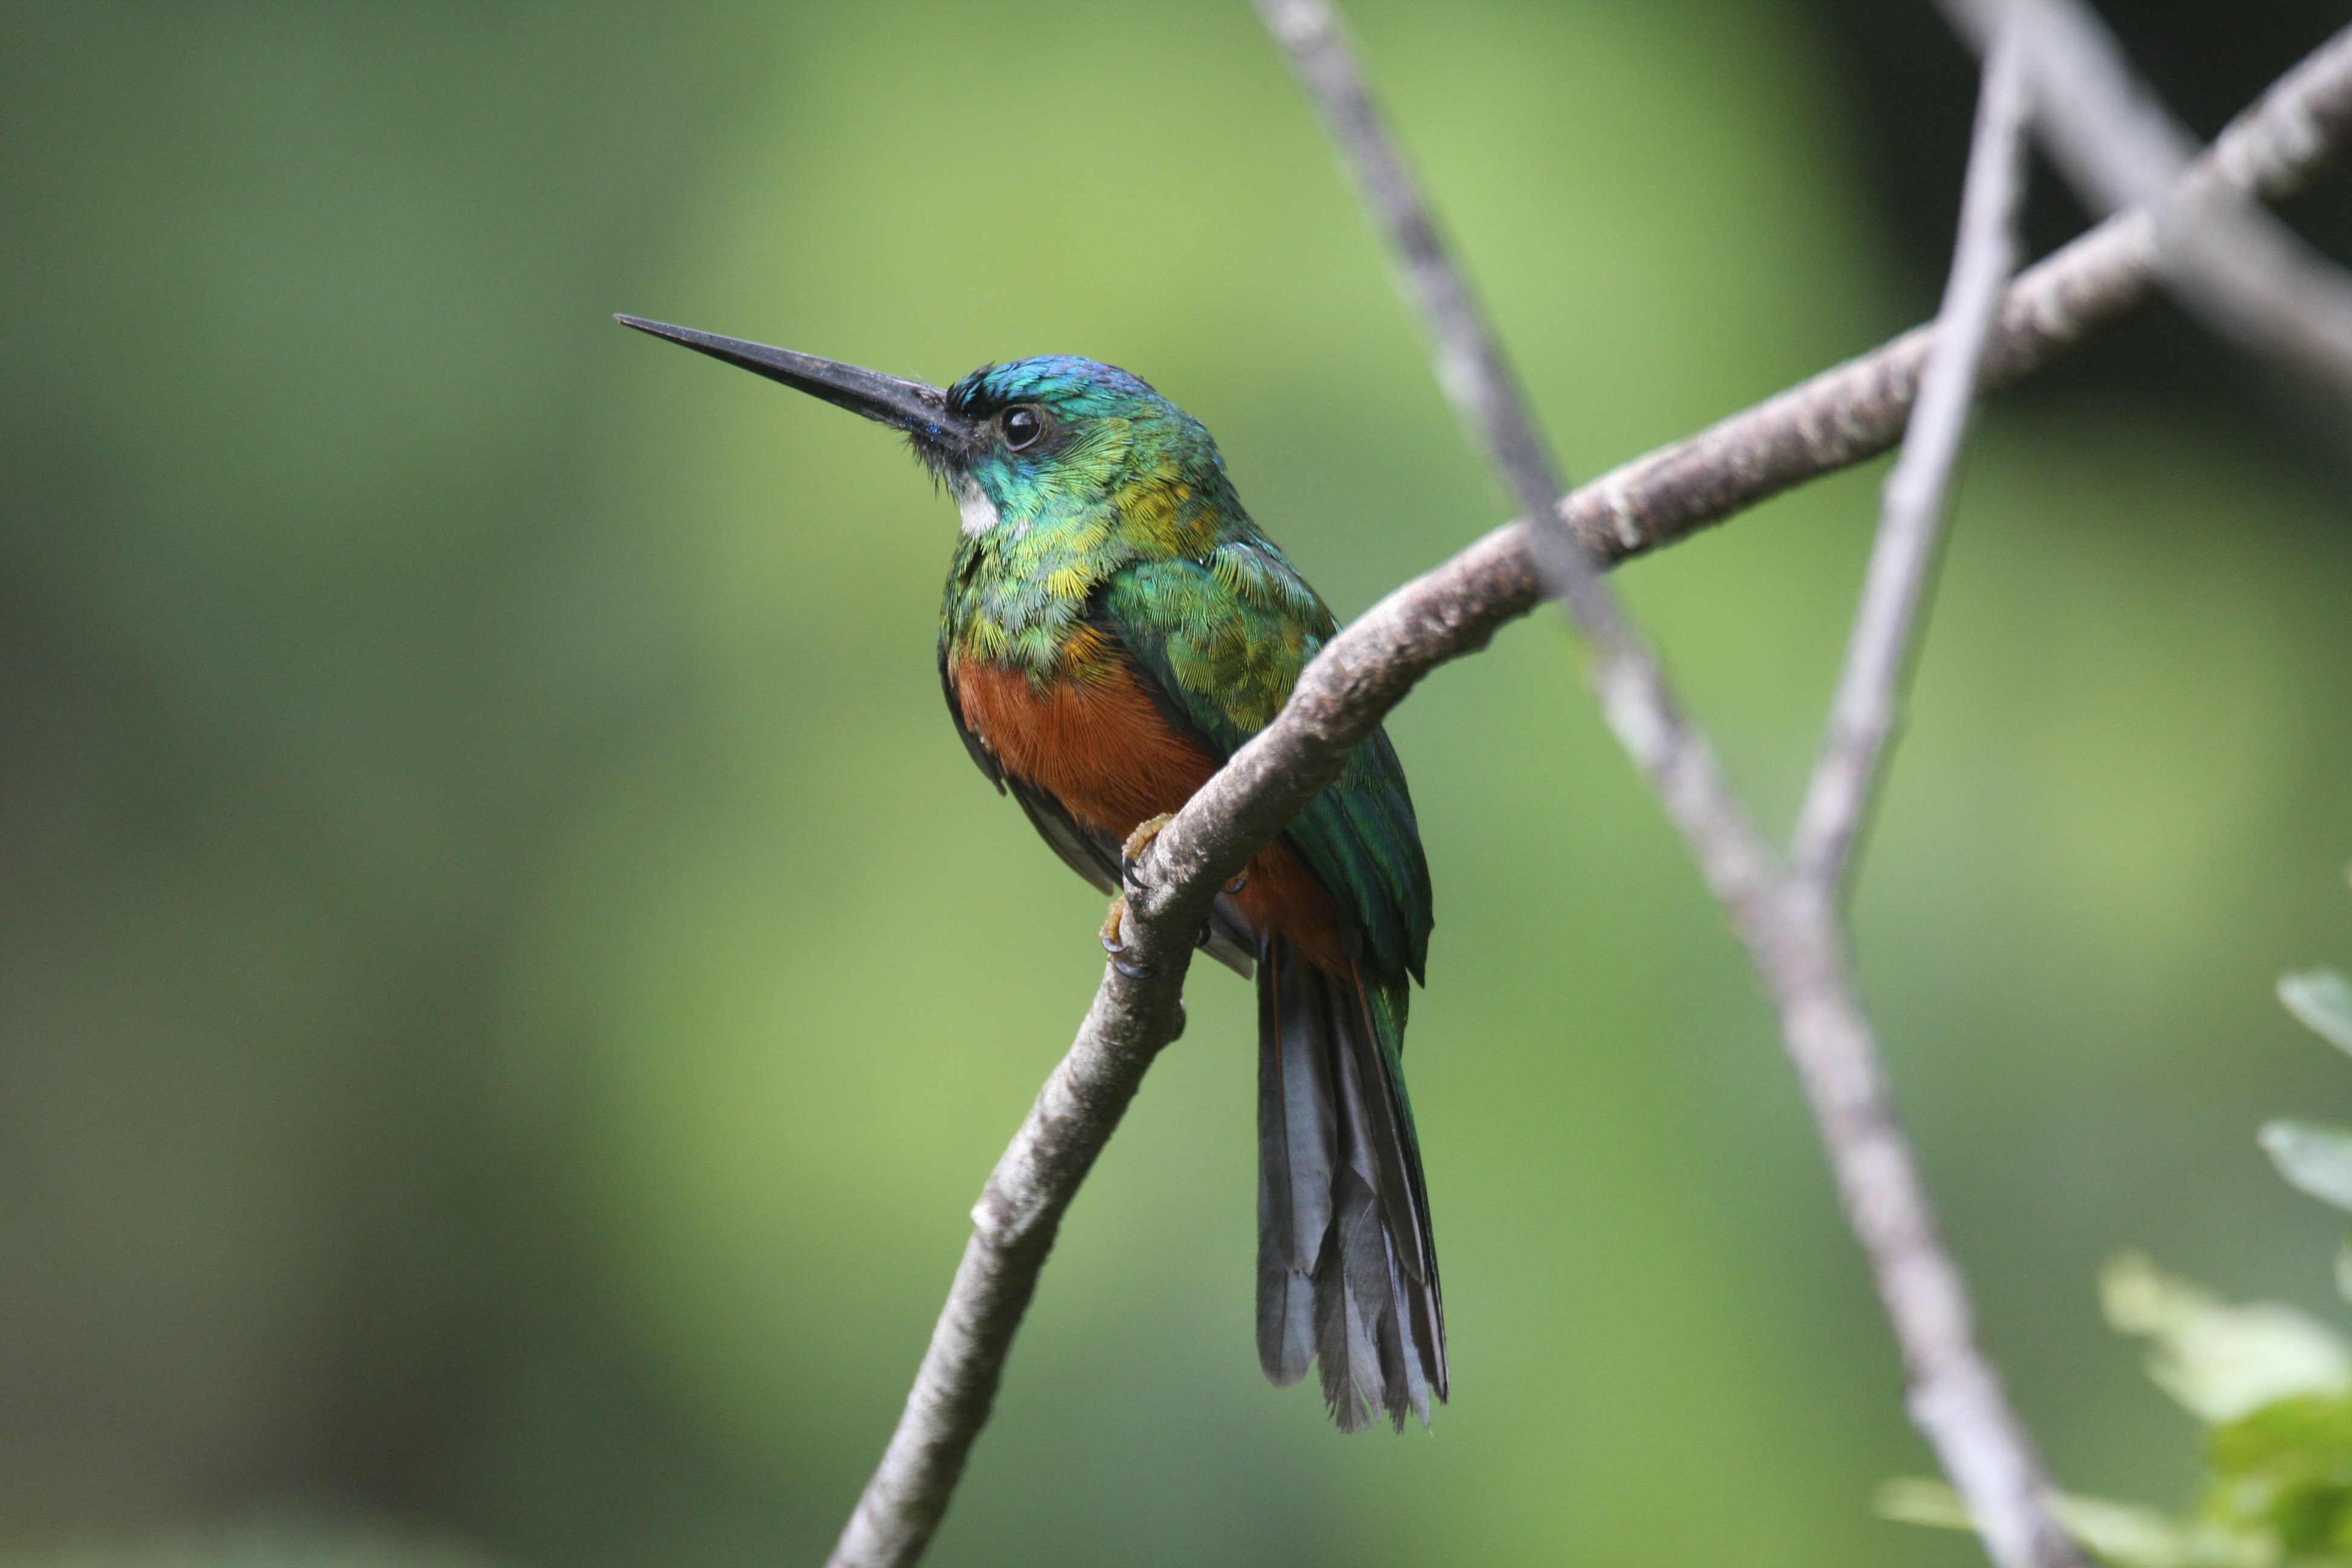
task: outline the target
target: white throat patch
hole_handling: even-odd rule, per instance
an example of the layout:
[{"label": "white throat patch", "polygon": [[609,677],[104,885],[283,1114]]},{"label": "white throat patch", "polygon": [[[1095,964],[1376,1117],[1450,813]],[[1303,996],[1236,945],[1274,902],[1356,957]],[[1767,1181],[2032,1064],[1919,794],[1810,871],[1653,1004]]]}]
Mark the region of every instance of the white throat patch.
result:
[{"label": "white throat patch", "polygon": [[965,538],[976,538],[994,528],[1001,520],[997,510],[976,483],[968,481],[958,489],[957,499],[961,519],[961,531]]}]

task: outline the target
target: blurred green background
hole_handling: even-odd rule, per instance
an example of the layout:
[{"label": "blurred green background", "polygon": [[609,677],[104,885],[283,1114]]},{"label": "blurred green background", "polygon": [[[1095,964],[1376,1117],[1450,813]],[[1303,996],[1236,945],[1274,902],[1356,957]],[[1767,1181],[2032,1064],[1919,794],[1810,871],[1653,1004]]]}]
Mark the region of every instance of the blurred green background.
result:
[{"label": "blurred green background", "polygon": [[[1309,114],[1241,4],[892,4],[0,5],[0,1560],[24,1563],[762,1565],[819,1559],[894,1420],[985,1172],[1076,1025],[1099,971],[1098,903],[973,773],[939,709],[931,635],[953,512],[870,426],[611,325],[623,309],[945,380],[985,359],[1078,352],[1136,368],[1216,430],[1244,496],[1345,618],[1507,514],[1431,384],[1417,335]],[[1433,679],[1394,719],[1439,884],[1439,929],[1410,1058],[1445,1263],[1458,1393],[1431,1434],[1339,1438],[1308,1391],[1267,1389],[1251,1352],[1253,1043],[1248,991],[1214,968],[1067,1227],[935,1561],[942,1564],[1951,1563],[1976,1549],[1874,1520],[1874,1485],[1929,1464],[1902,1419],[1896,1363],[1750,974],[1541,617]],[[2273,1112],[2343,1115],[2346,1077],[2272,1002],[2273,975],[2352,949],[2352,549],[2344,468],[2288,395],[2158,312],[1988,416],[1859,904],[1859,942],[1906,1106],[2017,1395],[2070,1486],[2167,1502],[2192,1478],[2195,1436],[2097,1321],[2095,1269],[2126,1244],[2229,1290],[2327,1307],[2331,1222],[2273,1179],[2250,1134]],[[1573,472],[1588,476],[1867,345],[1933,307],[1967,124],[1969,67],[1926,10],[1864,0],[1360,5],[1363,44]],[[1828,481],[1622,574],[1761,810],[1785,823],[1817,731],[1872,522],[1877,468]],[[2181,1],[2116,18],[2205,132],[2339,19],[2308,2],[2211,9]],[[2296,210],[2324,237],[2352,217],[2341,181]],[[2035,229],[2051,243],[2078,220],[2045,194]]]}]

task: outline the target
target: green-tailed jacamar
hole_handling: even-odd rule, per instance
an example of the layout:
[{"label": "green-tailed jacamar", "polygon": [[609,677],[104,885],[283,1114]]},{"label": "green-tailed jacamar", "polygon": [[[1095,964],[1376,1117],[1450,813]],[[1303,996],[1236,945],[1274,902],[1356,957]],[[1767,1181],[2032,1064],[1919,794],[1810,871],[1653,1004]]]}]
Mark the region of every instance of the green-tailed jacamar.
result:
[{"label": "green-tailed jacamar", "polygon": [[[945,390],[807,355],[623,316],[621,321],[898,428],[959,504],[962,527],[945,590],[938,658],[947,704],[971,758],[1078,875],[1115,895],[1129,837],[1179,808],[1242,743],[1275,719],[1306,663],[1338,629],[1329,610],[1243,509],[1207,429],[1131,374],[1082,358],[1045,357],[981,367]],[[1448,1394],[1443,1310],[1423,1173],[1400,1061],[1412,979],[1422,978],[1432,917],[1430,879],[1401,763],[1379,731],[1217,902],[1203,944],[1258,986],[1260,1027],[1258,1345],[1265,1372],[1279,1386],[1297,1382],[1318,1358],[1326,1400],[1342,1429],[1360,1429],[1383,1409],[1396,1426]]]}]

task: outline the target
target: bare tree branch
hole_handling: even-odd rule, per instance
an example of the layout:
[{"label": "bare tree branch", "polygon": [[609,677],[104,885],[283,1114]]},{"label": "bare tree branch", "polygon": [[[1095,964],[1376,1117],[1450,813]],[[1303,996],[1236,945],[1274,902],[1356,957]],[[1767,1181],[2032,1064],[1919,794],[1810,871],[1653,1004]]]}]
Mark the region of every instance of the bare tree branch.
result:
[{"label": "bare tree branch", "polygon": [[[1821,474],[1874,457],[1899,440],[1934,328],[1925,325],[1687,439],[1635,460],[1583,487],[1560,504],[1564,518],[1606,561],[1655,548]],[[2022,274],[2007,294],[1982,377],[1984,390],[2005,386],[2034,372],[2147,302],[2164,282],[2154,218],[2146,208],[2118,213]],[[2340,33],[2292,69],[2231,124],[2185,176],[2277,201],[2300,190],[2336,155],[2352,121],[2352,37]]]},{"label": "bare tree branch", "polygon": [[1790,857],[1792,874],[1824,903],[1835,901],[1897,713],[1899,691],[1924,592],[1935,562],[1948,510],[1947,498],[2004,286],[2019,262],[2018,216],[2023,188],[2022,130],[2026,107],[2024,34],[2012,18],[1988,60],[1962,200],[1958,237],[1933,344],[1900,456],[1884,490],[1881,520],[1833,703],[1829,731],[1798,818]]},{"label": "bare tree branch", "polygon": [[1508,363],[1465,278],[1439,237],[1436,222],[1372,96],[1340,20],[1327,0],[1256,0],[1259,14],[1315,100],[1350,174],[1402,263],[1433,344],[1440,382],[1536,526],[1529,542],[1545,594],[1561,603],[1597,653],[1592,678],[1610,723],[1664,797],[1669,811],[1700,854],[1710,881],[1726,898],[1762,885],[1771,875],[1759,838],[1703,734],[1687,720],[1654,651],[1600,576],[1591,548],[1557,521],[1554,508],[1562,486]]},{"label": "bare tree branch", "polygon": [[919,1559],[950,1500],[974,1437],[989,1415],[1013,1335],[1027,1308],[1063,1215],[1118,1124],[1159,1050],[1182,1031],[1182,1010],[1177,986],[1134,994],[1110,971],[1069,1053],[1053,1072],[972,1209],[973,1230],[900,1422],[829,1561],[835,1564],[912,1563]]},{"label": "bare tree branch", "polygon": [[[1144,853],[1129,899],[1126,940],[1139,979],[1109,967],[1068,1056],[1055,1072],[975,1208],[975,1228],[893,1439],[830,1561],[834,1568],[905,1568],[918,1560],[945,1510],[992,1402],[1012,1342],[1060,1219],[1153,1058],[1181,1029],[1181,991],[1195,932],[1215,893],[1338,773],[1349,753],[1431,668],[1477,649],[1540,599],[1530,528],[1519,521],[1497,529],[1381,601],[1329,643],[1302,675],[1285,710],[1192,798]],[[1924,327],[1698,434],[1622,467],[1559,501],[1554,513],[1596,561],[1611,563],[1667,544],[1803,481],[1877,455],[1900,439],[1935,329]],[[1986,385],[2020,380],[2147,300],[2157,283],[2157,250],[2145,213],[2116,217],[2021,276],[2008,291],[1986,362]],[[2352,132],[2352,41],[2339,37],[2284,79],[2223,135],[2198,167],[2237,188],[2277,199],[2308,181]],[[1864,1117],[1874,1099],[1867,1084],[1824,1086],[1840,1116]],[[1815,1026],[1823,1032],[1867,1030],[1855,1016],[1828,1009]],[[1805,963],[1841,974],[1837,954],[1811,952]]]},{"label": "bare tree branch", "polygon": [[1260,18],[1285,51],[1343,154],[1342,164],[1395,250],[1432,340],[1439,385],[1471,427],[1521,508],[1531,515],[1548,508],[1566,489],[1522,390],[1467,281],[1454,264],[1433,218],[1353,58],[1352,47],[1335,12],[1320,0],[1255,0]]},{"label": "bare tree branch", "polygon": [[2352,389],[2352,278],[2231,185],[2218,180],[2179,181],[2196,151],[2196,141],[2135,71],[2105,22],[2081,0],[1939,0],[1955,25],[1981,50],[2000,16],[2013,4],[2031,32],[2036,119],[2053,160],[2089,205],[2101,213],[2149,205],[2168,282],[2183,305],[2225,339],[2297,370],[2340,394]]},{"label": "bare tree branch", "polygon": [[[1532,542],[1547,591],[1562,601],[1598,654],[1593,678],[1610,723],[1646,774],[1746,942],[1780,1010],[1783,1037],[1812,1107],[1850,1221],[1869,1259],[1910,1375],[1912,1415],[1979,1522],[1990,1555],[2004,1568],[2063,1568],[2081,1560],[2043,1500],[2050,1489],[2032,1441],[1975,1340],[1971,1310],[1896,1115],[1870,1027],[1853,984],[1832,902],[1783,874],[1701,731],[1685,716],[1658,660],[1553,510],[1550,470],[1489,436],[1490,451],[1537,520]],[[1890,490],[1890,517],[1850,666],[1840,737],[1827,757],[1825,810],[1816,815],[1832,864],[1849,840],[1892,713],[1892,698],[1991,316],[2009,270],[2024,55],[2006,45],[1978,135],[1965,245],[1925,380],[1933,394]],[[1531,430],[1517,390],[1410,175],[1325,0],[1259,0],[1270,30],[1287,48],[1416,284],[1442,366],[1489,368],[1487,385],[1447,389],[1488,432]]]},{"label": "bare tree branch", "polygon": [[[1793,925],[1823,951],[1790,956],[1799,973],[1818,966],[1820,1009],[1783,1003],[1783,1025],[1827,1137],[1843,1131],[1857,1142],[1834,1154],[1842,1190],[1896,1329],[1911,1379],[1910,1413],[1963,1498],[1993,1561],[2003,1565],[2080,1563],[2081,1555],[2048,1505],[2053,1490],[2036,1448],[1977,1342],[1964,1281],[1939,1237],[1913,1155],[1886,1096],[1884,1068],[1849,972],[1848,939],[1840,921],[1838,893],[1881,769],[1948,510],[1948,495],[2002,289],[2016,264],[2027,106],[2028,39],[2012,16],[1989,49],[1952,266],[1933,344],[1902,452],[1883,492],[1882,517],[1823,744],[1800,816],[1782,902]],[[1906,1192],[1916,1187],[1916,1206],[1905,1213]]]},{"label": "bare tree branch", "polygon": [[1281,44],[1323,115],[1333,140],[1348,151],[1344,163],[1397,252],[1433,339],[1439,384],[1485,446],[1522,508],[1531,512],[1549,505],[1564,489],[1519,386],[1465,279],[1455,268],[1395,143],[1386,133],[1333,11],[1316,0],[1255,0],[1263,23]]}]

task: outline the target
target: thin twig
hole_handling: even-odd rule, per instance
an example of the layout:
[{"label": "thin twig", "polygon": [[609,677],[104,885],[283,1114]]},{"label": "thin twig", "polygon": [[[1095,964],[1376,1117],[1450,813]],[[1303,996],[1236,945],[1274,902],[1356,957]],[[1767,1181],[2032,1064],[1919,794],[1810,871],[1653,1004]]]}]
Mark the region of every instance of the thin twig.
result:
[{"label": "thin twig", "polygon": [[1432,338],[1439,385],[1475,434],[1521,509],[1531,515],[1547,508],[1566,490],[1525,395],[1464,275],[1456,268],[1397,143],[1387,132],[1336,14],[1319,0],[1255,0],[1262,22],[1286,51],[1337,144],[1346,151],[1342,163],[1396,251]]},{"label": "thin twig", "polygon": [[[1896,1116],[1867,1020],[1855,994],[1832,907],[1784,877],[1703,732],[1685,713],[1660,663],[1550,507],[1547,474],[1514,469],[1501,443],[1488,445],[1538,519],[1534,543],[1546,585],[1596,648],[1595,683],[1610,722],[1657,791],[1711,886],[1727,906],[1779,1008],[1785,1042],[1811,1103],[1852,1225],[1870,1261],[1911,1378],[1913,1416],[1978,1519],[1990,1555],[2005,1568],[2057,1568],[2080,1559],[2044,1503],[2048,1488],[2037,1453],[1974,1338],[1971,1309]],[[1475,415],[1519,400],[1489,328],[1457,319],[1474,298],[1450,257],[1435,247],[1436,226],[1376,109],[1337,18],[1323,0],[1260,0],[1260,11],[1321,106],[1327,124],[1417,284],[1442,363],[1492,365],[1497,378],[1484,387],[1449,390]],[[1972,213],[1994,253],[1965,280],[1977,321],[1947,312],[1928,369],[1941,397],[1918,445],[1894,552],[1930,545],[1943,483],[1974,386],[1983,335],[2010,267],[2002,254],[2009,206],[1997,189]],[[1891,563],[1856,659],[1874,679],[1879,661],[1896,668],[1927,561]],[[2014,164],[2021,53],[2011,47],[1978,146],[1987,163]],[[1853,779],[1853,804],[1863,798],[1881,725]],[[1531,428],[1525,411],[1487,426]],[[1448,353],[1454,342],[1476,344],[1483,353]]]},{"label": "thin twig", "polygon": [[1940,544],[1951,483],[2002,291],[2019,259],[2017,220],[2023,186],[2024,35],[2012,20],[1988,62],[1969,164],[1953,262],[1937,320],[1937,332],[1899,457],[1884,489],[1880,523],[1832,707],[1830,727],[1799,816],[1790,856],[1792,874],[1820,899],[1832,900],[1845,873],[1893,726],[1918,611]]},{"label": "thin twig", "polygon": [[[1655,548],[1818,475],[1877,455],[1899,441],[1934,328],[1925,325],[1699,434],[1628,464],[1578,491],[1561,504],[1563,519],[1587,539],[1605,536],[1604,561]],[[2154,218],[2144,206],[2115,215],[2022,274],[2007,292],[1980,391],[2021,380],[2148,301],[2165,280]],[[2347,29],[2298,63],[2233,121],[2184,177],[2279,202],[2298,192],[2329,163],[2352,128],[2352,30]]]},{"label": "thin twig", "polygon": [[1284,47],[1325,116],[1333,139],[1350,151],[1348,166],[1367,205],[1373,210],[1395,246],[1433,337],[1439,384],[1489,451],[1521,507],[1531,511],[1549,504],[1564,489],[1519,387],[1465,279],[1454,267],[1395,144],[1381,130],[1380,115],[1352,63],[1333,12],[1312,0],[1255,0],[1261,19]]},{"label": "thin twig", "polygon": [[[1146,850],[1128,907],[1127,940],[1150,973],[1139,981],[1108,967],[1068,1057],[1055,1071],[975,1208],[975,1227],[893,1439],[831,1559],[832,1568],[905,1568],[917,1562],[948,1504],[987,1412],[1058,1219],[1123,1112],[1143,1069],[1181,1027],[1181,991],[1194,932],[1218,889],[1334,778],[1350,752],[1430,669],[1484,647],[1497,630],[1540,602],[1529,527],[1517,521],[1496,530],[1389,595],[1342,631],[1305,670],[1283,712],[1198,792]],[[1628,464],[1563,499],[1555,513],[1596,560],[1611,563],[1671,543],[1797,484],[1886,451],[1900,437],[1934,329],[1921,328],[1695,436]],[[2157,284],[2157,254],[2144,214],[2124,214],[2021,276],[2008,292],[1988,360],[1988,385],[2021,380],[2147,300]],[[2303,185],[2352,133],[2352,42],[2339,39],[2293,70],[2231,126],[2200,166],[2239,187],[2276,200]]]},{"label": "thin twig", "polygon": [[[1822,963],[1849,967],[1837,896],[1883,765],[1948,507],[1948,498],[2002,289],[2017,262],[2028,93],[2028,36],[2012,15],[1988,52],[1951,270],[1937,321],[1937,332],[1900,456],[1883,492],[1882,517],[1825,738],[1799,819],[1783,905],[1823,948]],[[1841,1181],[1902,1342],[1911,1381],[1910,1412],[1962,1496],[1993,1560],[2002,1564],[2080,1563],[2080,1554],[2048,1506],[2052,1487],[2031,1437],[2000,1386],[1994,1364],[1978,1348],[1964,1282],[1936,1234],[1922,1188],[1917,1211],[1906,1215],[1894,1201],[1916,1182],[1913,1155],[1888,1105],[1850,1100],[1858,1145],[1841,1161]],[[1814,1015],[1782,1005],[1790,1047],[1827,1077],[1885,1079],[1867,1020],[1849,976],[1822,993],[1830,1006]],[[1865,1177],[1874,1157],[1885,1187],[1857,1201],[1847,1171]]]},{"label": "thin twig", "polygon": [[1112,1133],[1158,1052],[1182,1030],[1179,992],[1162,986],[1157,994],[1123,994],[1114,971],[1107,979],[1070,1052],[1053,1072],[972,1209],[973,1230],[909,1397],[908,1408],[829,1561],[835,1564],[910,1563],[918,1560],[948,1505],[974,1437],[988,1418],[1014,1331],[1025,1311],[1063,1215]]},{"label": "thin twig", "polygon": [[[2013,0],[2032,36],[2032,66],[2036,120],[2054,163],[2092,208],[2101,213],[2149,205],[2168,285],[2185,308],[2225,339],[2292,367],[2340,395],[2352,390],[2352,277],[2239,191],[2219,182],[2179,181],[2196,152],[2196,141],[2137,73],[2104,21],[2082,0]],[[1981,50],[2009,0],[1939,0],[1955,25]]]},{"label": "thin twig", "polygon": [[1593,680],[1608,720],[1665,797],[1669,810],[1695,842],[1711,847],[1704,861],[1711,880],[1727,898],[1768,873],[1752,850],[1761,845],[1704,735],[1687,720],[1654,651],[1604,582],[1589,547],[1551,518],[1562,486],[1517,381],[1461,268],[1441,239],[1435,219],[1370,89],[1342,22],[1328,0],[1255,0],[1258,12],[1315,102],[1349,174],[1401,263],[1433,346],[1439,382],[1528,515],[1549,522],[1532,531],[1534,558],[1546,595],[1561,604],[1595,651]]}]

